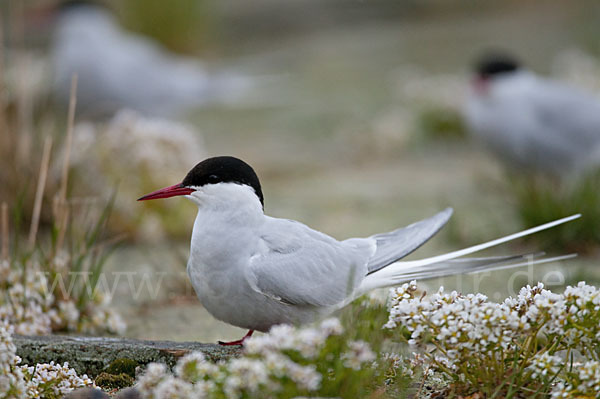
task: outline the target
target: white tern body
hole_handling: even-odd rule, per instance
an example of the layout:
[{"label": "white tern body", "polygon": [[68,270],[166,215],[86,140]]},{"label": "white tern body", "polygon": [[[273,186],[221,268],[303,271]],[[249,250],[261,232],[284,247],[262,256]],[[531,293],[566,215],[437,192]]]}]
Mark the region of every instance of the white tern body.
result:
[{"label": "white tern body", "polygon": [[304,324],[334,312],[359,296],[373,289],[397,285],[405,281],[554,261],[565,257],[531,260],[522,255],[479,258],[456,258],[575,219],[576,215],[469,248],[425,259],[410,261],[398,261],[415,250],[437,233],[449,219],[453,211],[449,208],[431,217],[391,232],[340,241],[292,220],[275,218],[265,215],[263,210],[264,200],[258,177],[250,166],[237,158],[224,156],[206,159],[195,166],[180,184],[161,189],[139,198],[143,201],[184,195],[198,206],[198,212],[194,223],[187,271],[200,301],[216,319],[251,330],[244,339],[224,344],[240,344],[255,330],[266,331],[276,324]]},{"label": "white tern body", "polygon": [[[452,212],[448,209],[431,218],[393,233],[386,239],[385,235],[339,241],[295,221],[270,217],[264,214],[260,203],[251,187],[232,183],[221,183],[202,187],[187,197],[198,205],[198,212],[193,229],[190,256],[187,267],[189,276],[202,304],[217,319],[250,330],[267,331],[271,326],[282,323],[303,324],[329,314],[341,308],[357,297],[375,288],[391,286],[419,277],[425,278],[476,270],[480,268],[506,267],[508,262],[518,260],[523,265],[522,256],[474,259],[450,262],[441,257],[432,261],[397,262],[384,268],[386,262],[385,247],[392,245],[394,257],[413,250],[425,241],[445,224]],[[382,254],[377,258],[378,240]],[[461,254],[448,255],[449,260]]]}]

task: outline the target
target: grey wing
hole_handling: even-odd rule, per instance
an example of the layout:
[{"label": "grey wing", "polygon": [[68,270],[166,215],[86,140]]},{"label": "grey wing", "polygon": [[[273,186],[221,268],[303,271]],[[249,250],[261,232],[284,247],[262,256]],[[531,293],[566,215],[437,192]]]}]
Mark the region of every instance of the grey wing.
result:
[{"label": "grey wing", "polygon": [[373,273],[398,260],[406,256],[421,246],[437,233],[447,222],[453,213],[452,207],[446,209],[431,217],[402,228],[387,233],[377,234],[369,237],[376,240],[376,252],[371,258],[368,263],[368,274]]},{"label": "grey wing", "polygon": [[253,289],[267,296],[286,304],[312,306],[332,306],[342,303],[351,296],[366,275],[368,260],[374,251],[374,242],[367,239],[348,242],[340,242],[322,233],[315,231],[300,223],[292,221],[272,218],[267,227],[261,235],[261,252],[253,256],[245,275]]}]

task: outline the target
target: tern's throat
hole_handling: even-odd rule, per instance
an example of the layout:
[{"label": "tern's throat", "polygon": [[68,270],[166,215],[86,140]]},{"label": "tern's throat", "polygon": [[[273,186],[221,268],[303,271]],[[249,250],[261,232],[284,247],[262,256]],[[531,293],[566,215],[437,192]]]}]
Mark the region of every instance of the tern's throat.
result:
[{"label": "tern's throat", "polygon": [[228,270],[247,258],[251,248],[256,238],[256,233],[265,219],[261,203],[251,187],[232,183],[220,183],[201,187],[188,196],[199,206],[192,233],[190,260],[188,264],[188,269],[192,266],[196,272],[202,274],[210,270]]},{"label": "tern's throat", "polygon": [[217,221],[234,224],[253,224],[263,219],[264,215],[262,205],[253,188],[247,185],[232,183],[219,183],[217,184],[211,184],[200,187],[188,197],[198,205],[198,217],[205,217],[215,222]]}]

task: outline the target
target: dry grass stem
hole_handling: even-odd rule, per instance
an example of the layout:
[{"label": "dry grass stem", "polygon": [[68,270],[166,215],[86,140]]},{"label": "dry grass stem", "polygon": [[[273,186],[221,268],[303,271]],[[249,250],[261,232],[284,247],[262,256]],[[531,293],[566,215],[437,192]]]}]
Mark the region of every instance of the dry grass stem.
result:
[{"label": "dry grass stem", "polygon": [[9,256],[9,234],[8,211],[8,204],[4,201],[1,206],[1,220],[2,242],[2,259],[7,260],[8,262]]},{"label": "dry grass stem", "polygon": [[422,378],[419,388],[415,396],[417,398],[421,397],[421,394],[423,390],[425,384],[427,380],[428,372],[429,374],[430,367],[427,367],[424,372]]},{"label": "dry grass stem", "polygon": [[55,194],[53,198],[52,205],[52,215],[54,219],[54,221],[57,221],[59,216],[59,198],[57,194]]},{"label": "dry grass stem", "polygon": [[16,57],[19,64],[16,89],[18,94],[16,98],[17,105],[18,137],[16,157],[19,165],[29,165],[30,163],[33,145],[33,99],[26,87],[28,78],[27,71],[30,70],[30,62],[25,55],[21,54]]},{"label": "dry grass stem", "polygon": [[[4,93],[5,85],[5,75],[4,62],[0,62],[0,92]],[[0,60],[5,60],[5,55],[4,40],[3,29],[0,29]],[[4,111],[5,113],[4,105],[5,107],[4,101],[0,100],[0,128],[4,130],[5,126],[4,121]]]},{"label": "dry grass stem", "polygon": [[[4,40],[3,31],[4,30],[0,29],[0,60],[4,60],[5,51],[4,50]],[[0,61],[0,89],[4,89],[4,63]]]},{"label": "dry grass stem", "polygon": [[[15,129],[18,134],[15,138],[16,140],[16,149],[15,156],[17,161],[17,165],[30,165],[33,143],[33,120],[34,100],[28,91],[27,88],[29,78],[28,73],[30,69],[30,61],[25,53],[19,52],[15,55],[16,63],[19,66],[16,75],[16,100],[17,128]],[[23,45],[25,42],[25,22],[23,16],[25,13],[25,2],[13,2],[14,7],[9,7],[11,14],[9,17],[9,33],[17,45]]]},{"label": "dry grass stem", "polygon": [[68,182],[68,178],[72,140],[74,125],[77,85],[78,79],[76,74],[73,74],[71,82],[71,86],[67,126],[67,134],[65,146],[65,156],[63,161],[62,176],[59,197],[61,202],[65,202],[66,198]]},{"label": "dry grass stem", "polygon": [[109,248],[123,241],[127,238],[127,233],[123,233],[116,236],[99,243],[95,245],[95,250],[99,252],[99,253],[103,252],[107,248]]},{"label": "dry grass stem", "polygon": [[74,127],[74,123],[76,104],[76,96],[78,79],[76,74],[73,74],[71,81],[70,101],[69,104],[67,126],[67,135],[65,145],[65,155],[63,160],[61,182],[59,193],[54,199],[53,208],[55,218],[58,222],[58,237],[56,249],[58,251],[62,248],[68,224],[69,214],[67,199],[68,176],[69,170],[71,147],[72,149],[72,139]]},{"label": "dry grass stem", "polygon": [[59,226],[57,243],[56,248],[56,252],[60,251],[64,242],[65,237],[68,225],[69,215],[70,214],[68,205],[65,201],[59,205],[61,219],[59,219]]},{"label": "dry grass stem", "polygon": [[[6,106],[4,96],[0,98],[0,131],[4,133],[0,135],[0,145],[4,146],[4,148],[11,148],[11,135],[8,128],[8,124],[6,118]],[[5,94],[5,75],[4,62],[0,62],[0,92]],[[0,29],[0,61],[3,61],[5,58],[5,53],[4,42],[3,29]]]},{"label": "dry grass stem", "polygon": [[29,235],[28,240],[29,248],[34,249],[38,229],[42,205],[43,196],[45,188],[49,166],[51,148],[52,146],[52,140],[51,136],[47,136],[44,141],[43,151],[38,182],[36,192]]}]

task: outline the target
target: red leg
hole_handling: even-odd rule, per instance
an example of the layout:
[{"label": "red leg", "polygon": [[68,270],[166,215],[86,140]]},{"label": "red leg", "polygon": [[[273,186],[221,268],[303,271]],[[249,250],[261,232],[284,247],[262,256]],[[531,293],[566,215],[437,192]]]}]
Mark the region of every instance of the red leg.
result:
[{"label": "red leg", "polygon": [[243,343],[247,338],[251,337],[254,332],[254,330],[249,330],[247,334],[242,338],[238,340],[229,342],[218,341],[218,344],[224,346],[243,345]]}]

